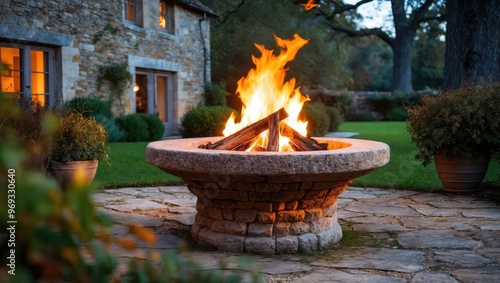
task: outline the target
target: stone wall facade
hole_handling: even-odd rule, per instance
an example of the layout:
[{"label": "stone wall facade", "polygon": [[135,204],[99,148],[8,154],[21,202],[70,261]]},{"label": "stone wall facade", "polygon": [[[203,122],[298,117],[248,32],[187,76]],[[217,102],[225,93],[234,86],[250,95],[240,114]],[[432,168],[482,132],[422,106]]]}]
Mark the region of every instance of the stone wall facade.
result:
[{"label": "stone wall facade", "polygon": [[[89,96],[108,97],[110,92],[106,86],[98,90],[97,81],[99,67],[106,64],[127,62],[133,78],[137,68],[168,72],[173,75],[174,129],[176,129],[182,115],[201,100],[204,89],[204,82],[210,79],[210,67],[209,56],[205,56],[210,53],[209,20],[212,13],[201,8],[187,5],[196,1],[174,1],[175,33],[167,33],[158,27],[158,1],[142,0],[143,10],[143,26],[136,26],[127,22],[124,17],[124,0],[114,0],[79,1],[75,0],[47,1],[21,0],[0,0],[0,44],[28,44],[53,47],[55,51],[55,65],[53,70],[55,75],[54,92],[56,99],[66,101],[74,97]],[[116,109],[117,114],[135,113],[136,100],[133,88],[135,81],[131,81]]]}]

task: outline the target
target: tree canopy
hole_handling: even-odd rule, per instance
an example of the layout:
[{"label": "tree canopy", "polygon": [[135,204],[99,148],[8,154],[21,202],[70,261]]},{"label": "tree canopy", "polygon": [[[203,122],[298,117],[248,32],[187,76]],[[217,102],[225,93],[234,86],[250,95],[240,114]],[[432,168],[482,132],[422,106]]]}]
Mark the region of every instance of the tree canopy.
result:
[{"label": "tree canopy", "polygon": [[253,43],[263,44],[268,48],[274,48],[273,35],[283,38],[290,38],[296,33],[311,41],[300,50],[295,60],[289,64],[289,75],[297,78],[299,85],[310,87],[321,87],[339,89],[346,88],[356,90],[388,90],[393,89],[409,91],[413,90],[412,80],[416,89],[435,88],[440,84],[442,77],[444,43],[441,35],[444,31],[438,20],[442,17],[442,0],[426,1],[411,0],[407,1],[392,0],[393,6],[392,12],[400,15],[400,20],[409,31],[401,33],[408,35],[406,45],[399,42],[397,29],[396,34],[386,25],[376,28],[364,28],[359,26],[359,22],[362,17],[357,10],[360,6],[375,0],[363,0],[353,4],[346,4],[347,1],[324,0],[314,9],[307,11],[300,5],[301,0],[276,0],[272,1],[260,0],[202,0],[219,14],[219,18],[212,20],[211,37],[212,82],[226,81],[229,91],[234,92],[238,80],[245,75],[252,66],[251,55],[260,56]]}]

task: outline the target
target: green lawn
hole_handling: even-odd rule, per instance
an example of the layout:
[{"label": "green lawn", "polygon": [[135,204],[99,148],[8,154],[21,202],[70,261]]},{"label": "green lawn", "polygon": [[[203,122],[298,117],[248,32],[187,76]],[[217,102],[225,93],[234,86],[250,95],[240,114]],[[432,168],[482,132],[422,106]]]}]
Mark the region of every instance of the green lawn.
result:
[{"label": "green lawn", "polygon": [[111,166],[102,161],[99,162],[98,169],[95,180],[99,186],[110,187],[139,186],[143,186],[173,184],[178,184],[183,183],[181,179],[166,173],[146,162],[145,152],[148,142],[136,142],[132,143],[118,142],[109,144],[111,149],[108,154],[110,158],[109,162]]},{"label": "green lawn", "polygon": [[[389,163],[373,172],[354,181],[353,185],[365,187],[374,187],[421,190],[429,191],[442,189],[433,164],[425,167],[413,157],[417,154],[417,149],[410,141],[405,122],[346,122],[341,125],[339,131],[359,132],[361,134],[355,138],[374,140],[387,143],[391,149],[391,159]],[[178,178],[170,175],[147,163],[145,159],[145,149],[148,142],[138,142],[136,143],[110,143],[111,151],[109,152],[111,167],[102,161],[99,165],[96,180],[100,186],[109,187],[140,186],[178,184],[183,181]],[[492,160],[485,181],[498,183],[500,168],[498,160]]]},{"label": "green lawn", "polygon": [[[443,189],[439,180],[433,162],[425,168],[419,161],[414,158],[418,151],[417,147],[411,143],[411,139],[406,129],[406,122],[345,122],[340,126],[339,131],[354,132],[361,133],[355,138],[374,140],[386,143],[390,146],[391,156],[389,163],[369,174],[355,180],[353,185],[367,187],[375,187],[405,189],[423,190],[428,191]],[[500,166],[498,160],[492,160],[484,182],[494,182],[499,180]]]}]

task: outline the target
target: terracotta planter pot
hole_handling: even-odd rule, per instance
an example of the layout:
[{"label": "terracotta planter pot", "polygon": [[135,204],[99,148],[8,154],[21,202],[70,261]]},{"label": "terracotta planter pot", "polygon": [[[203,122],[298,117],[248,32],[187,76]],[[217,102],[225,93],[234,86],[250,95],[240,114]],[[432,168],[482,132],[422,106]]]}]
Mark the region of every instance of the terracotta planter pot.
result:
[{"label": "terracotta planter pot", "polygon": [[484,178],[490,161],[490,154],[482,153],[475,157],[454,156],[450,161],[445,155],[434,155],[434,159],[438,175],[446,191],[455,192],[472,192],[477,191],[480,184]]},{"label": "terracotta planter pot", "polygon": [[58,181],[62,188],[67,189],[73,187],[89,185],[93,180],[95,176],[97,170],[98,164],[98,160],[91,160],[87,161],[81,161],[63,162],[51,161],[48,168],[49,173]]}]

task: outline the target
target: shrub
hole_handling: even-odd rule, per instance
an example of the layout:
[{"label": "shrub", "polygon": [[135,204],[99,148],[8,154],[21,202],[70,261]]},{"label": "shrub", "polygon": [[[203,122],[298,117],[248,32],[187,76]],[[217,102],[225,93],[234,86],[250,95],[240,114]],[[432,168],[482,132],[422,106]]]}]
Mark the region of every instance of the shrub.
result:
[{"label": "shrub", "polygon": [[208,85],[205,90],[205,102],[207,106],[226,106],[227,104],[227,98],[230,94],[230,93],[226,91],[224,82],[220,84],[212,85]]},{"label": "shrub", "polygon": [[321,102],[318,101],[313,103],[309,102],[305,103],[299,116],[300,120],[307,120],[308,124],[307,128],[308,136],[315,136],[319,137],[323,136],[327,133],[330,126],[330,119],[325,105]]},{"label": "shrub", "polygon": [[110,142],[115,142],[122,141],[125,137],[125,132],[119,128],[114,120],[100,114],[99,114],[95,116],[95,120],[100,124],[103,126],[106,131],[108,136],[107,141]]},{"label": "shrub", "polygon": [[96,117],[97,115],[101,115],[109,119],[113,119],[112,106],[110,101],[101,100],[100,98],[96,97],[77,97],[65,103],[65,107],[70,111],[76,111],[80,113],[85,117],[89,117],[91,116]]},{"label": "shrub", "polygon": [[232,108],[220,106],[203,106],[194,108],[187,112],[183,117],[181,121],[180,133],[184,137],[198,137],[219,136],[221,135],[226,123],[232,112],[236,112]]},{"label": "shrub", "polygon": [[153,114],[142,114],[142,117],[148,126],[149,137],[148,139],[149,141],[153,141],[160,140],[163,136],[165,129],[163,122],[159,119],[157,115]]},{"label": "shrub", "polygon": [[420,149],[416,157],[425,165],[429,164],[434,154],[443,154],[450,158],[454,155],[473,156],[480,152],[488,152],[494,155],[500,155],[500,113],[497,108],[500,103],[500,87],[492,85],[483,86],[470,85],[454,90],[450,90],[439,94],[433,97],[425,97],[421,103],[408,109],[408,129],[413,143]]},{"label": "shrub", "polygon": [[125,132],[125,136],[124,141],[133,142],[142,141],[146,141],[149,139],[150,135],[148,128],[148,125],[144,118],[142,114],[128,114],[130,115],[125,115],[118,117],[115,121],[118,126],[121,130]]},{"label": "shrub", "polygon": [[50,149],[50,158],[55,161],[65,162],[72,161],[81,161],[102,159],[107,157],[105,153],[108,148],[105,143],[107,136],[104,127],[97,123],[94,118],[87,118],[78,112],[73,112],[66,116],[58,118],[59,122],[58,128],[53,138]]},{"label": "shrub", "polygon": [[404,121],[408,118],[408,114],[405,108],[403,107],[396,107],[392,109],[386,115],[386,120],[391,121]]},{"label": "shrub", "polygon": [[[4,274],[2,282],[172,282],[237,282],[248,281],[247,274],[252,276],[252,282],[263,282],[263,278],[255,272],[244,274],[235,274],[223,272],[229,265],[241,270],[252,270],[245,259],[229,260],[219,264],[212,270],[206,270],[193,260],[185,258],[173,251],[162,254],[161,264],[157,264],[158,258],[152,253],[147,253],[145,259],[134,259],[126,260],[111,253],[116,248],[125,249],[133,253],[139,252],[134,247],[137,242],[141,241],[156,248],[157,237],[153,231],[135,224],[126,225],[133,238],[110,234],[112,222],[110,217],[98,210],[92,200],[95,191],[93,187],[80,187],[63,191],[52,178],[30,170],[24,166],[32,159],[31,152],[23,145],[18,142],[20,137],[16,135],[15,131],[9,124],[3,124],[0,128],[0,171],[4,172],[0,181],[0,188],[7,188],[9,184],[7,174],[15,174],[15,219],[19,219],[15,225],[15,265],[8,257],[14,248],[7,249],[7,244],[0,249],[2,272],[7,273],[7,268],[16,274],[9,279]],[[8,111],[15,113],[20,112],[17,104],[9,104],[9,100],[4,100],[0,93],[0,117],[5,117]],[[53,132],[49,129],[57,127],[57,122],[44,118],[43,134],[51,136]],[[1,220],[2,231],[6,230],[7,205],[2,206]],[[130,267],[125,270],[119,268],[121,260],[124,266],[127,261]],[[7,232],[2,232],[2,240],[6,240]]]},{"label": "shrub", "polygon": [[[50,109],[37,104],[32,105],[30,101],[25,99],[17,100],[13,100],[9,97],[0,93],[0,106],[2,111],[0,114],[0,132],[9,128],[17,138],[16,143],[26,148],[31,159],[25,164],[26,168],[38,172],[44,172],[46,168],[50,153],[49,148],[50,140],[44,132],[49,131],[54,132],[55,127],[49,127],[49,117],[53,118],[54,116]],[[4,142],[2,137],[2,143]]]},{"label": "shrub", "polygon": [[375,96],[366,98],[366,102],[370,105],[372,109],[382,115],[382,120],[391,121],[404,121],[408,118],[407,112],[405,109],[405,105],[419,103],[424,95],[417,93],[406,93],[396,92],[387,95]]},{"label": "shrub", "polygon": [[328,130],[331,132],[337,131],[339,126],[343,122],[343,118],[341,114],[341,110],[339,108],[330,106],[327,106],[326,109],[327,112],[330,120],[330,125]]}]

